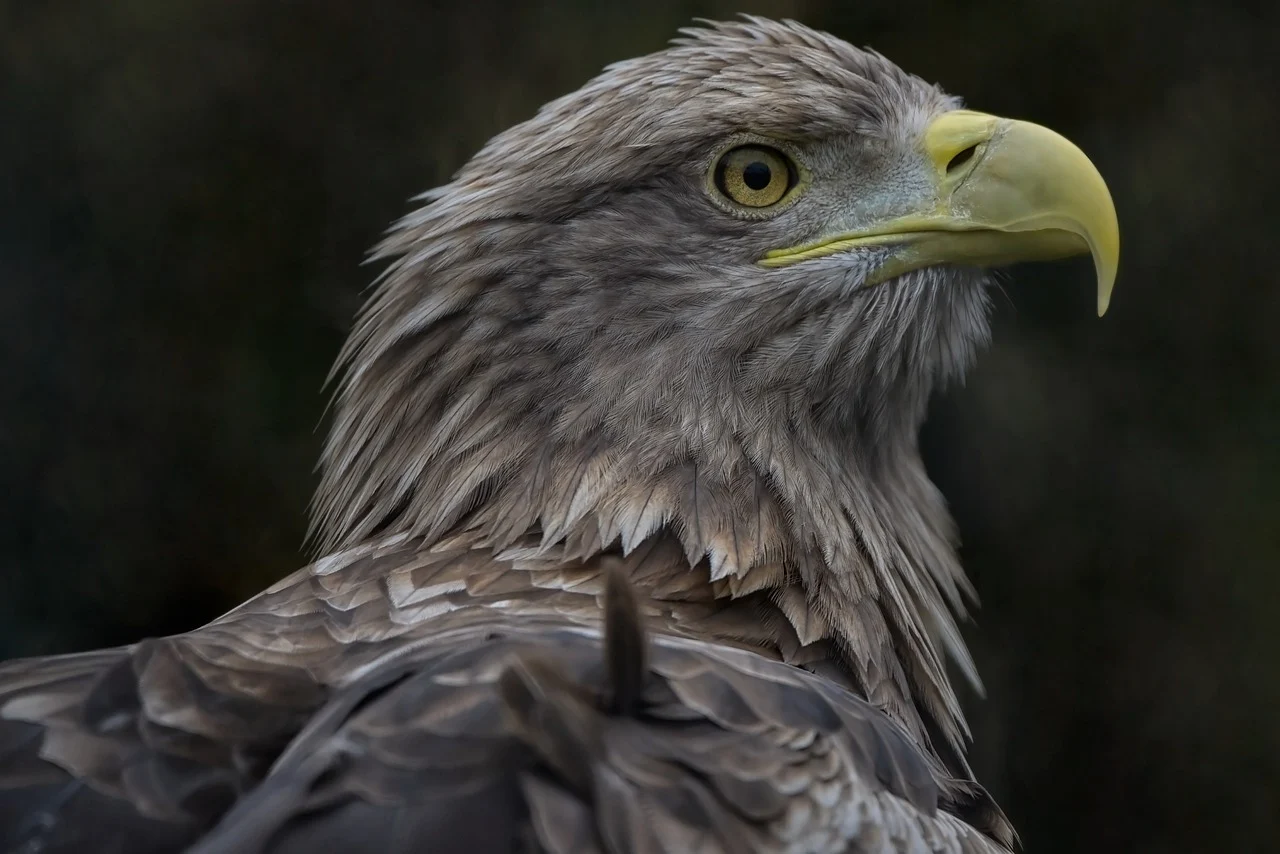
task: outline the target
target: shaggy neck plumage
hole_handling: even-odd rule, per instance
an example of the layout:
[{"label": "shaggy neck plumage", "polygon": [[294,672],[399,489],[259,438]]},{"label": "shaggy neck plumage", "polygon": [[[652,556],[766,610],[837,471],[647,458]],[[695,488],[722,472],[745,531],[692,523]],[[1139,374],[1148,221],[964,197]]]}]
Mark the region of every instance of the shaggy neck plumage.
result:
[{"label": "shaggy neck plumage", "polygon": [[[707,572],[726,600],[767,594],[802,646],[825,643],[855,683],[924,739],[924,720],[932,720],[957,749],[965,734],[963,716],[946,674],[939,643],[973,674],[952,613],[962,613],[966,583],[955,557],[950,519],[920,460],[915,439],[934,383],[960,371],[985,332],[985,294],[978,276],[926,270],[886,287],[833,291],[823,275],[782,288],[744,279],[741,270],[667,270],[638,247],[626,281],[584,281],[562,254],[545,251],[558,226],[484,221],[445,231],[438,218],[408,220],[385,249],[400,252],[342,354],[348,366],[324,459],[316,531],[326,549],[351,545],[376,535],[406,534],[428,544],[451,532],[468,531],[494,551],[535,546],[571,561],[611,547],[629,551],[651,536],[676,536],[686,552],[688,572]],[[502,234],[500,252],[485,235]]]}]

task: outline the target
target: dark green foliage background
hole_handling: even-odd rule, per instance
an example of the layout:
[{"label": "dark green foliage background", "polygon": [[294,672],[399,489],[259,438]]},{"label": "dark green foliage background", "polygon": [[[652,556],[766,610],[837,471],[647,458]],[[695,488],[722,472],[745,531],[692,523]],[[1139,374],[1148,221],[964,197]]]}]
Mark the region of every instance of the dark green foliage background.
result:
[{"label": "dark green foliage background", "polygon": [[1017,269],[999,302],[995,342],[966,385],[939,398],[924,437],[933,473],[953,504],[984,605],[970,631],[989,694],[971,698],[977,771],[1015,817],[1031,852],[1273,851],[1280,836],[1280,298],[1276,243],[1280,187],[1278,5],[1146,0],[1075,3],[685,0],[430,3],[406,0],[5,0],[0,3],[0,657],[71,650],[195,627],[298,565],[325,404],[321,384],[374,269],[359,267],[363,254],[413,193],[442,182],[490,135],[587,79],[607,62],[654,49],[695,16],[726,17],[740,10],[795,17],[876,49],[983,109],[1044,122],[1080,142],[1112,184],[1123,228],[1123,259],[1112,313],[1094,318],[1087,263]]}]

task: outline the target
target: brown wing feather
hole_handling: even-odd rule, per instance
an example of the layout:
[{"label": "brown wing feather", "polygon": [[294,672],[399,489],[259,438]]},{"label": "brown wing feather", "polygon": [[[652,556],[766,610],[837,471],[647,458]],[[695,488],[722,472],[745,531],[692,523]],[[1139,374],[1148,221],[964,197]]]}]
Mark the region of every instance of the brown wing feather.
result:
[{"label": "brown wing feather", "polygon": [[[943,777],[903,731],[855,694],[748,647],[709,642],[692,630],[711,609],[708,582],[692,582],[680,546],[656,541],[624,558],[616,554],[573,565],[527,556],[501,559],[458,539],[424,550],[415,541],[368,544],[307,567],[220,620],[195,632],[110,651],[0,665],[0,851],[175,851],[208,834],[196,852],[213,852],[422,851],[843,850],[844,840],[880,840],[890,850],[999,850],[992,841],[939,808],[966,794]],[[717,618],[742,621],[745,637],[761,612],[746,604]],[[644,597],[634,598],[623,577],[645,578]],[[999,836],[1005,826],[997,810],[988,828]]]},{"label": "brown wing feather", "polygon": [[[310,710],[304,706],[274,704],[267,694],[257,700],[217,692],[190,663],[183,639],[148,640],[131,648],[13,662],[0,666],[0,852],[157,852],[178,850],[209,828],[267,769]],[[313,707],[324,695],[313,685]]]}]

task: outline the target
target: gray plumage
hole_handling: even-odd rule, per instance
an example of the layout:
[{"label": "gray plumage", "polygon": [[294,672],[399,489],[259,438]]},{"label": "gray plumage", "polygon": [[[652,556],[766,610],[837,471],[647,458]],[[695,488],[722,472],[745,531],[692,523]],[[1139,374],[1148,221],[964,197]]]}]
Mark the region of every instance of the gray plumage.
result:
[{"label": "gray plumage", "polygon": [[[326,555],[203,629],[130,647],[0,665],[0,852],[297,851],[1001,851],[1014,844],[1010,826],[963,765],[966,724],[945,666],[948,656],[977,684],[957,624],[971,591],[956,558],[954,525],[922,465],[916,438],[932,390],[961,373],[987,335],[987,274],[972,268],[927,266],[875,288],[864,283],[881,256],[869,249],[772,269],[756,263],[765,252],[894,215],[928,181],[914,143],[930,120],[959,102],[876,55],[799,25],[753,19],[689,30],[665,51],[619,64],[495,139],[390,232],[375,257],[391,261],[340,358],[341,381],[316,504],[314,535]],[[768,219],[724,210],[708,198],[704,176],[727,141],[764,139],[793,152],[806,169],[804,197]]]}]

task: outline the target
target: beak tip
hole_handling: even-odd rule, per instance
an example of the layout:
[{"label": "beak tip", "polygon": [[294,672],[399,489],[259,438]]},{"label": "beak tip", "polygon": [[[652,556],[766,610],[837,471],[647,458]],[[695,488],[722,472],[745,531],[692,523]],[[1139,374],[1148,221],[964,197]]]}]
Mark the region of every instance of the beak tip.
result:
[{"label": "beak tip", "polygon": [[1114,279],[1110,277],[1106,279],[1100,279],[1097,294],[1097,314],[1101,319],[1106,313],[1110,304]]},{"label": "beak tip", "polygon": [[[1099,258],[1095,253],[1095,266],[1097,277],[1097,311],[1098,317],[1104,316],[1108,309],[1110,304],[1117,276],[1118,260],[1118,251],[1113,250],[1105,255],[1110,256]],[[1112,242],[1118,247],[1118,240]]]}]

